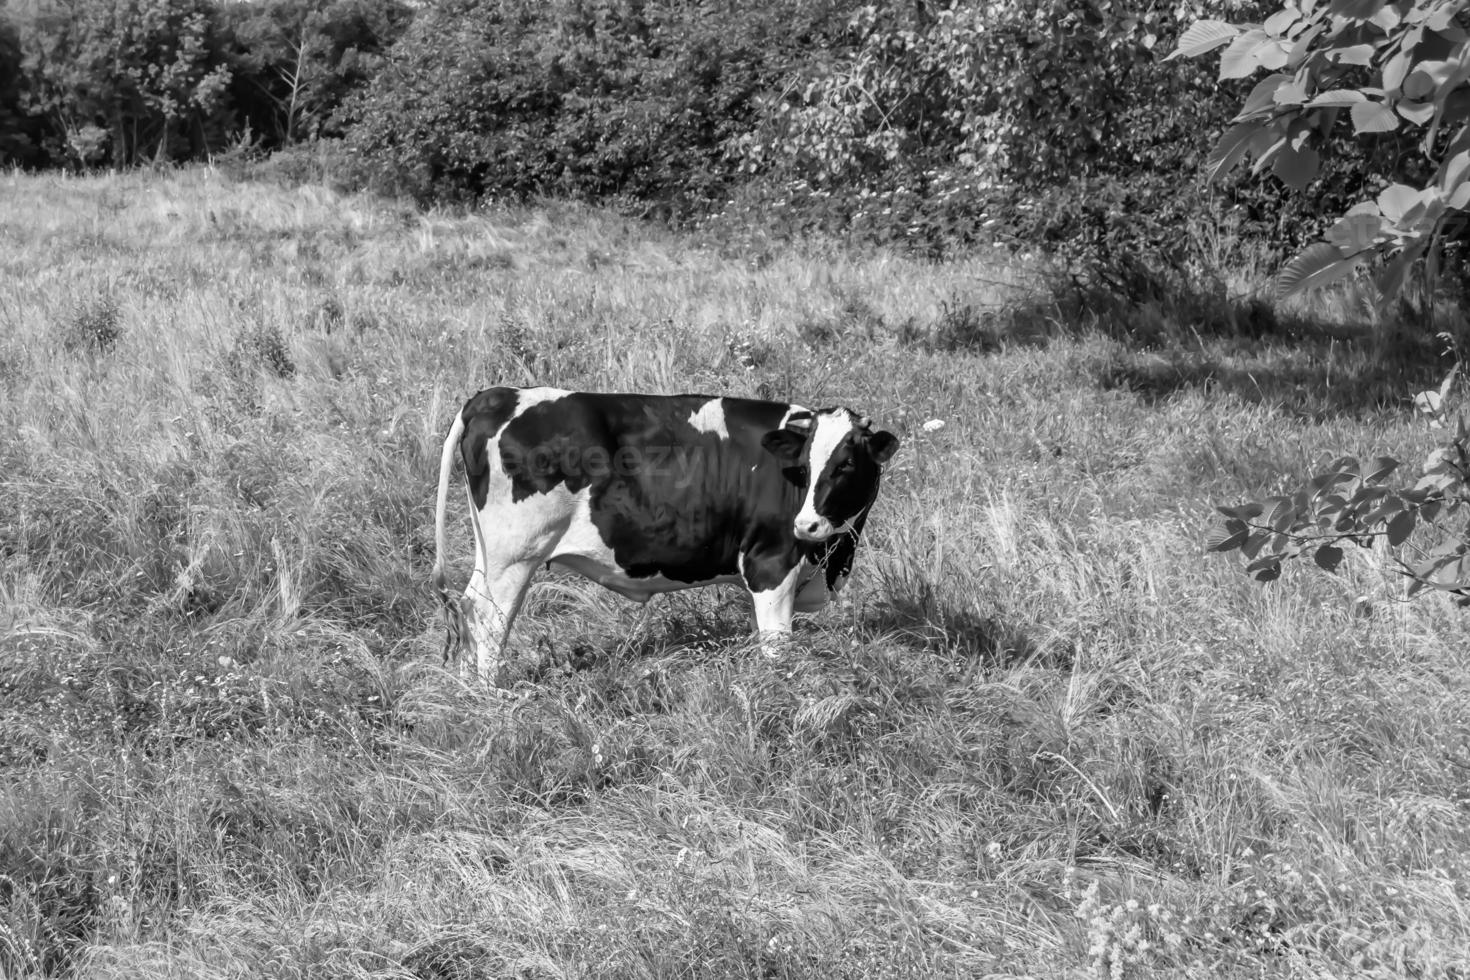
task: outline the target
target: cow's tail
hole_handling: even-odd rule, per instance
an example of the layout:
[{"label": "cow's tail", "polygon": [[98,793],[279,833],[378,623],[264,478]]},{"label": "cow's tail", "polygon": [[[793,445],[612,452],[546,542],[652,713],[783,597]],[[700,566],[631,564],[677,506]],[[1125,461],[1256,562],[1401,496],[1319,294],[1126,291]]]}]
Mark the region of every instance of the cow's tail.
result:
[{"label": "cow's tail", "polygon": [[444,611],[446,624],[446,637],[444,657],[446,663],[455,658],[461,646],[464,628],[463,612],[460,605],[448,589],[445,568],[447,496],[454,458],[465,428],[463,412],[456,414],[441,453],[435,516],[435,558],[430,581],[438,596]]}]

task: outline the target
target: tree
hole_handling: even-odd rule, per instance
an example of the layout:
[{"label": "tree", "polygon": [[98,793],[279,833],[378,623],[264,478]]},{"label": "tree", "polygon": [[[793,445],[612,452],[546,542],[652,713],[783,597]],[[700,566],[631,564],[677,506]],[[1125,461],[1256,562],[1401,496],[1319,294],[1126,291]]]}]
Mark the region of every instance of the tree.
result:
[{"label": "tree", "polygon": [[1282,295],[1317,287],[1344,277],[1369,260],[1384,260],[1376,281],[1385,298],[1399,294],[1413,266],[1423,259],[1429,281],[1433,282],[1445,244],[1463,236],[1470,193],[1470,14],[1466,0],[1290,0],[1262,23],[1238,24],[1202,19],[1187,29],[1170,58],[1200,56],[1223,47],[1219,75],[1222,80],[1247,78],[1264,71],[1206,164],[1209,175],[1218,178],[1249,157],[1256,173],[1267,169],[1294,190],[1302,190],[1321,173],[1323,145],[1337,127],[1350,127],[1355,135],[1413,135],[1424,164],[1390,180],[1374,199],[1359,202],[1331,226],[1324,239],[1301,251],[1276,277]]},{"label": "tree", "polygon": [[0,9],[0,165],[16,164],[30,166],[41,162],[42,154],[39,144],[41,135],[39,125],[22,109],[23,77],[21,71],[21,47],[18,31],[3,9]]},{"label": "tree", "polygon": [[66,152],[80,165],[94,165],[110,154],[114,166],[131,165],[151,155],[156,161],[170,157],[172,138],[188,123],[202,124],[202,118],[220,106],[230,74],[212,49],[209,0],[38,0],[18,22],[27,109],[51,119],[63,136]]},{"label": "tree", "polygon": [[234,3],[221,9],[222,28],[231,38],[229,57],[233,75],[231,90],[236,107],[267,147],[278,147],[303,138],[342,137],[345,131],[337,112],[349,96],[371,80],[391,46],[411,22],[411,8],[401,0],[275,0],[271,2]]}]

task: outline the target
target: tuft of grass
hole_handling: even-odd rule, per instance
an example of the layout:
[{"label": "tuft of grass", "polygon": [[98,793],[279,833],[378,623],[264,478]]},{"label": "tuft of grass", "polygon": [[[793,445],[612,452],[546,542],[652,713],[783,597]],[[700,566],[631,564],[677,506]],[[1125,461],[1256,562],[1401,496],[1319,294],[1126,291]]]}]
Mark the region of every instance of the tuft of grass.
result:
[{"label": "tuft of grass", "polygon": [[77,304],[64,321],[61,328],[61,340],[63,348],[71,352],[97,356],[111,354],[123,333],[121,309],[116,299],[109,294]]}]

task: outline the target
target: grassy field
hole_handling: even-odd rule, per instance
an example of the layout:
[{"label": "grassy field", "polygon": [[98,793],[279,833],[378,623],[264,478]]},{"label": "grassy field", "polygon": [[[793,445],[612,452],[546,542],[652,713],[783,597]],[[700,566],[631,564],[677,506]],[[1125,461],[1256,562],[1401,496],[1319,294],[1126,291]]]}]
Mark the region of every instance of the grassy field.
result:
[{"label": "grassy field", "polygon": [[[1353,555],[1337,578],[1295,568],[1265,589],[1201,547],[1213,506],[1267,491],[1325,455],[1423,451],[1431,442],[1406,400],[1444,369],[1351,337],[1351,299],[1318,304],[1329,331],[1286,316],[1197,319],[1154,305],[1100,321],[1043,301],[1025,268],[986,258],[934,266],[892,256],[684,239],[571,205],[448,216],[308,187],[287,190],[202,171],[103,178],[0,176],[0,976],[159,977],[1470,977],[1470,707],[1464,611],[1437,597],[1408,605],[1368,554]],[[734,588],[675,594],[639,608],[570,575],[543,574],[517,627],[514,685],[490,692],[440,665],[441,623],[428,583],[438,451],[451,414],[478,387],[538,382],[593,389],[721,392],[853,405],[903,436],[844,603],[801,623],[789,658],[763,659],[746,636],[746,599]],[[471,563],[463,505],[455,494],[454,579],[462,586]]]}]

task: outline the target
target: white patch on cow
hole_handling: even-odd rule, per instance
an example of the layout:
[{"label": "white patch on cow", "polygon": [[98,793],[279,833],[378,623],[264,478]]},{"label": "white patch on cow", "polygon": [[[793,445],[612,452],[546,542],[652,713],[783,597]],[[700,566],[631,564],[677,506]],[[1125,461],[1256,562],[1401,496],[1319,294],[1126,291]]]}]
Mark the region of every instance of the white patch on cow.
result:
[{"label": "white patch on cow", "polygon": [[853,417],[844,409],[816,416],[814,429],[809,438],[808,466],[809,482],[802,507],[795,518],[794,531],[798,538],[810,541],[825,540],[838,531],[828,519],[818,514],[815,504],[816,487],[832,456],[853,428]]},{"label": "white patch on cow", "polygon": [[810,429],[813,420],[809,417],[793,419],[792,415],[804,416],[812,416],[812,412],[803,406],[791,404],[782,418],[779,428]]},{"label": "white patch on cow", "polygon": [[722,398],[713,398],[700,406],[688,419],[689,424],[698,431],[716,435],[723,439],[730,438]]},{"label": "white patch on cow", "polygon": [[806,562],[798,562],[778,585],[768,590],[751,592],[754,615],[762,653],[769,657],[778,656],[781,642],[791,631],[792,620],[797,594],[802,584],[802,572],[809,567]]},{"label": "white patch on cow", "polygon": [[506,424],[510,421],[521,416],[529,409],[537,405],[561,399],[573,393],[567,390],[551,387],[538,387],[517,389],[517,404],[513,414]]}]

